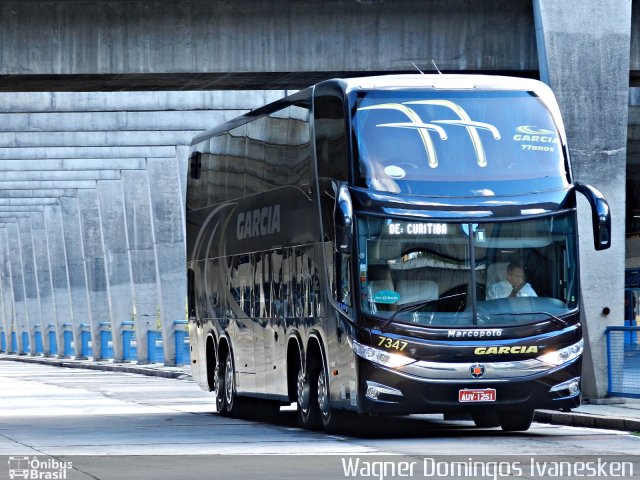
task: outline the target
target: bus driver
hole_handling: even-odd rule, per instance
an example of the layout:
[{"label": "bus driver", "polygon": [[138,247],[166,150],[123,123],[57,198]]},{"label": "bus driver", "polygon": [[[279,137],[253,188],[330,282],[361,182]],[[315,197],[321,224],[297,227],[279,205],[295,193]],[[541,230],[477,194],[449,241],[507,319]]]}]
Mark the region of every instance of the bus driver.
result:
[{"label": "bus driver", "polygon": [[537,295],[531,286],[525,280],[524,269],[522,265],[516,262],[512,262],[507,267],[506,280],[501,281],[491,285],[487,291],[487,300],[514,297],[536,297]]}]

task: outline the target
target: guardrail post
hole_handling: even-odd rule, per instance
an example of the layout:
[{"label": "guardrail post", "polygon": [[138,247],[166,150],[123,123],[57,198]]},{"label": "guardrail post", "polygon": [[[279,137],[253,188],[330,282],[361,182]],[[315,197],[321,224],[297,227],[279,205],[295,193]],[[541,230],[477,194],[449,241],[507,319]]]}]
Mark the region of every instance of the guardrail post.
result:
[{"label": "guardrail post", "polygon": [[134,321],[123,321],[122,324],[123,357],[123,361],[133,361],[137,359],[137,342],[135,334],[134,325]]},{"label": "guardrail post", "polygon": [[190,347],[188,331],[188,324],[187,320],[174,320],[175,330],[175,340],[176,362],[177,365],[190,365]]},{"label": "guardrail post", "polygon": [[63,353],[63,357],[67,358],[75,355],[75,347],[73,339],[73,325],[70,323],[63,323],[63,334],[64,344]]},{"label": "guardrail post", "polygon": [[27,331],[23,331],[22,334],[22,350],[19,355],[25,355],[29,353],[30,353],[31,349],[29,332]]},{"label": "guardrail post", "polygon": [[10,335],[11,339],[10,353],[16,354],[18,352],[18,348],[17,333],[15,330],[12,330]]},{"label": "guardrail post", "polygon": [[85,359],[89,357],[93,356],[92,340],[91,339],[90,325],[85,323],[81,323],[81,341],[80,358]]},{"label": "guardrail post", "polygon": [[41,325],[37,324],[33,326],[34,330],[35,346],[35,351],[31,353],[37,355],[42,355],[43,353],[43,340],[42,336]]},{"label": "guardrail post", "polygon": [[110,322],[100,322],[99,326],[100,328],[100,336],[101,348],[100,350],[102,359],[113,358],[114,354],[113,349],[113,340]]},{"label": "guardrail post", "polygon": [[48,332],[47,330],[48,344],[48,352],[46,352],[46,356],[52,356],[57,355],[58,352],[57,345],[56,326],[53,322],[47,325]]},{"label": "guardrail post", "polygon": [[162,333],[159,331],[150,330],[148,333],[148,341],[149,363],[164,363],[164,347],[162,337]]}]

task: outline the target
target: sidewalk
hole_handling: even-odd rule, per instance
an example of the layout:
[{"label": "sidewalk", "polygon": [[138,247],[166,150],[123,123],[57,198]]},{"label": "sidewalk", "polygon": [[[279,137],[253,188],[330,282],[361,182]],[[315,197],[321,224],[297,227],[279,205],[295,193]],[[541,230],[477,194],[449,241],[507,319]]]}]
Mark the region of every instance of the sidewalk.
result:
[{"label": "sidewalk", "polygon": [[[617,430],[633,432],[640,432],[640,399],[615,398],[611,399],[589,401],[588,399],[578,408],[570,412],[563,412],[548,410],[539,410],[535,412],[534,420],[538,422],[559,425]],[[37,356],[0,354],[0,360],[34,363],[70,368],[74,368],[131,373],[169,378],[183,379],[191,377],[189,365],[169,367],[160,364],[115,363],[111,361],[102,361],[49,358]]]}]

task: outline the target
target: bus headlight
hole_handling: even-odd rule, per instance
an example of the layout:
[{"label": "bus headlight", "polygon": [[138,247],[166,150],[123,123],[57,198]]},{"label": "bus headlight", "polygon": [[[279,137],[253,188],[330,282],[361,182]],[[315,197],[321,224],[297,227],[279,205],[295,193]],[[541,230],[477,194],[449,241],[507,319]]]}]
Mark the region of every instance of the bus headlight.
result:
[{"label": "bus headlight", "polygon": [[416,360],[406,356],[382,350],[369,346],[365,346],[354,340],[353,343],[353,348],[355,353],[362,358],[387,367],[395,368],[407,365],[415,362]]},{"label": "bus headlight", "polygon": [[583,339],[574,344],[556,351],[550,352],[538,357],[538,360],[553,366],[558,366],[578,358],[583,352]]}]

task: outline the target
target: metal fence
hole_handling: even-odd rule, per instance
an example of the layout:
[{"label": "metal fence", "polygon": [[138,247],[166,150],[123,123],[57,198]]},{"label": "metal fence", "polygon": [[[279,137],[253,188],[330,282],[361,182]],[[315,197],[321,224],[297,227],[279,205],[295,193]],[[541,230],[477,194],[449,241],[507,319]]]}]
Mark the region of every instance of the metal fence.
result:
[{"label": "metal fence", "polygon": [[636,326],[617,326],[615,327],[607,327],[606,331],[608,371],[608,394],[612,396],[631,397],[640,398],[640,342],[640,327]]},{"label": "metal fence", "polygon": [[[15,331],[7,333],[4,328],[0,326],[0,353],[57,356],[64,358],[88,359],[94,357],[93,343],[88,324],[82,324],[83,329],[79,338],[80,344],[76,345],[72,333],[72,326],[69,322],[65,327],[62,346],[58,344],[54,329],[55,325],[48,325],[46,333],[48,337],[47,350],[43,346],[43,335],[38,325],[36,330],[35,343],[31,344],[28,332],[22,332],[22,351],[18,339],[18,335]],[[123,322],[121,334],[123,346],[123,361],[127,362],[160,363],[164,362],[164,342],[161,331],[151,330],[147,332],[147,347],[148,359],[139,358],[136,337],[136,332],[131,321]],[[173,340],[176,354],[176,365],[190,365],[190,346],[186,320],[174,320]],[[102,355],[101,359],[114,359],[112,331],[109,322],[103,322],[100,326],[100,351]]]}]

